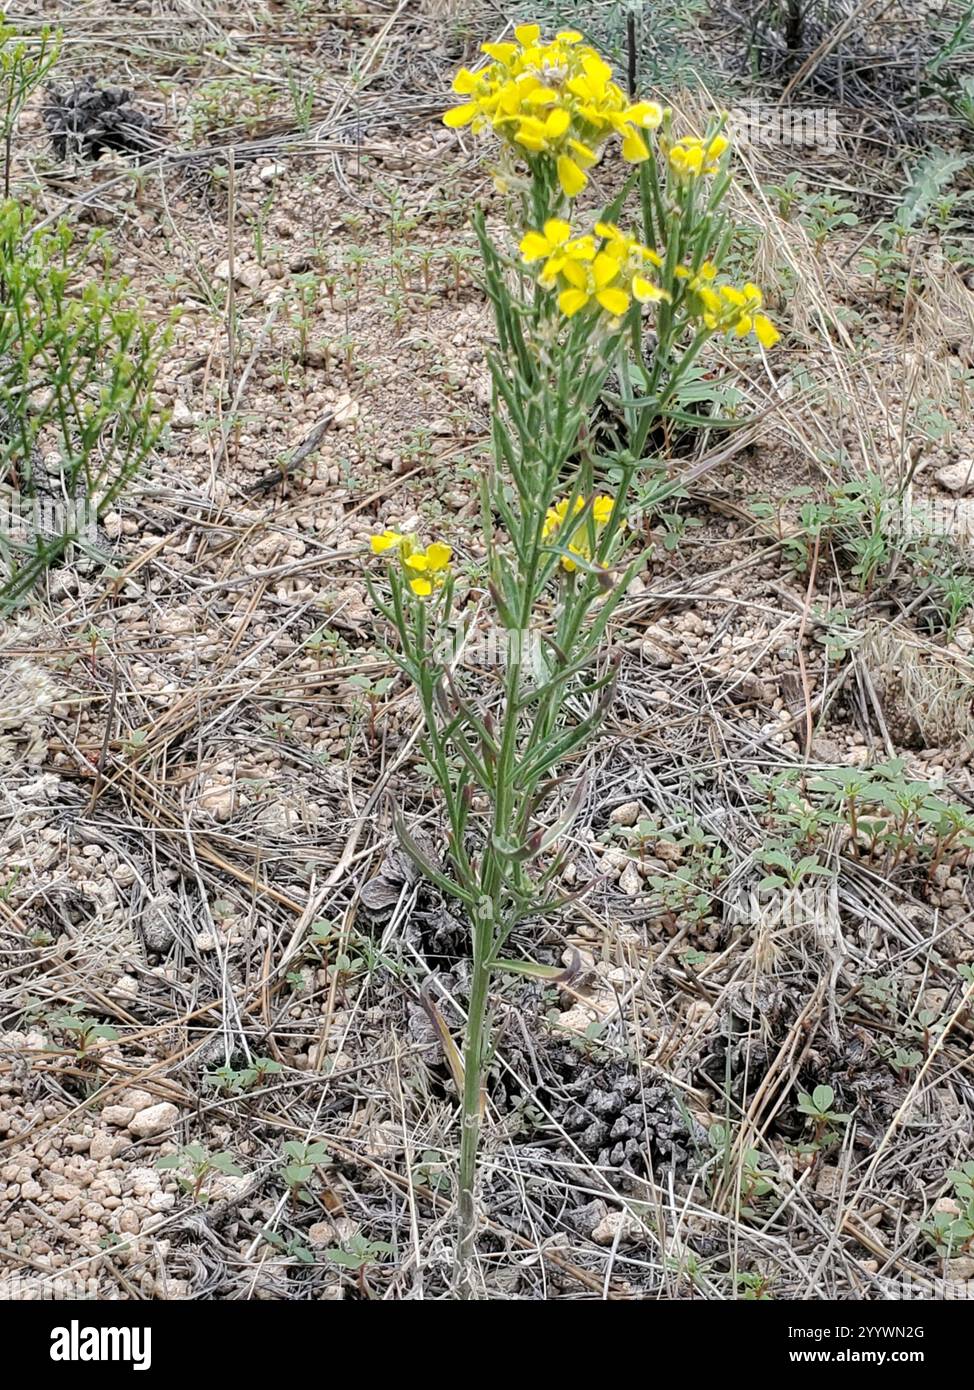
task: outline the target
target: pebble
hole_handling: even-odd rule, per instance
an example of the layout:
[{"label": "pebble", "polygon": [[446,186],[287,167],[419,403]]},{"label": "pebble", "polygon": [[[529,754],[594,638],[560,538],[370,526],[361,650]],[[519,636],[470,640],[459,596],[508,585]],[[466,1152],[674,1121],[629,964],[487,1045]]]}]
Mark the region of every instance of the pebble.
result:
[{"label": "pebble", "polygon": [[[233,279],[235,285],[254,290],[258,288],[263,277],[261,268],[254,263],[240,263],[234,265]],[[225,282],[229,282],[230,276],[230,263],[228,258],[219,262],[213,272],[215,279]]]},{"label": "pebble", "polygon": [[169,1102],[160,1102],[136,1113],[127,1126],[129,1133],[138,1138],[146,1138],[155,1136],[167,1130],[179,1120],[179,1112],[176,1106]]},{"label": "pebble", "polygon": [[89,1150],[91,1157],[96,1160],[101,1160],[112,1157],[118,1142],[117,1138],[103,1131],[98,1131],[91,1138]]},{"label": "pebble", "polygon": [[375,1126],[372,1132],[369,1147],[370,1156],[379,1160],[386,1160],[394,1158],[403,1151],[404,1141],[402,1127],[394,1122],[381,1122]]},{"label": "pebble", "polygon": [[173,1193],[158,1191],[149,1195],[146,1202],[147,1209],[152,1212],[161,1212],[170,1210],[174,1207],[177,1196]]},{"label": "pebble", "polygon": [[201,809],[210,815],[218,822],[224,822],[230,819],[235,809],[236,796],[232,786],[210,788],[200,796],[198,803]]},{"label": "pebble", "polygon": [[934,1213],[944,1214],[954,1218],[961,1216],[961,1209],[959,1204],[955,1199],[947,1197],[942,1197],[935,1202],[933,1209]]},{"label": "pebble", "polygon": [[613,1245],[618,1237],[619,1241],[638,1238],[642,1228],[640,1223],[628,1211],[612,1210],[592,1230],[592,1240],[597,1244],[604,1247]]},{"label": "pebble", "polygon": [[630,897],[636,897],[642,890],[642,881],[634,862],[630,861],[620,876],[619,885],[625,894]]},{"label": "pebble", "polygon": [[943,489],[955,493],[974,493],[974,459],[963,459],[939,469],[934,475],[935,480]]},{"label": "pebble", "polygon": [[360,417],[360,404],[347,395],[342,395],[336,403],[333,412],[333,422],[337,427],[353,423]]},{"label": "pebble", "polygon": [[178,430],[187,430],[195,427],[197,423],[197,416],[182,399],[177,398],[173,407],[170,419],[171,428]]},{"label": "pebble", "polygon": [[127,1089],[120,1094],[119,1099],[120,1104],[131,1106],[136,1111],[145,1109],[154,1104],[154,1098],[149,1091],[135,1087]]},{"label": "pebble", "polygon": [[132,1106],[110,1105],[103,1108],[102,1117],[105,1123],[120,1128],[127,1127],[136,1112]]},{"label": "pebble", "polygon": [[840,1169],[832,1165],[826,1165],[819,1170],[815,1185],[816,1193],[825,1198],[832,1198],[837,1196],[841,1189],[842,1173]]}]

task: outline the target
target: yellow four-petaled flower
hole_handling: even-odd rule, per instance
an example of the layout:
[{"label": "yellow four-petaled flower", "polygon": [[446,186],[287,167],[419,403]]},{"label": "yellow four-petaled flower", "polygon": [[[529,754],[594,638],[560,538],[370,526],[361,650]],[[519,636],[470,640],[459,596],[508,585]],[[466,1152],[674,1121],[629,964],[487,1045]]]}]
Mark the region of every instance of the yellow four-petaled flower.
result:
[{"label": "yellow four-petaled flower", "polygon": [[447,577],[452,553],[451,547],[442,543],[436,542],[430,544],[423,550],[417,550],[403,557],[406,568],[416,572],[410,580],[410,587],[415,594],[421,597],[427,597],[436,589],[441,587]]},{"label": "yellow four-petaled flower", "polygon": [[542,285],[550,288],[569,261],[593,261],[596,251],[595,239],[589,235],[573,239],[570,223],[561,219],[553,218],[546,221],[541,232],[530,231],[523,237],[519,248],[526,263],[531,264],[539,260],[545,260],[539,278]]},{"label": "yellow four-petaled flower", "polygon": [[560,311],[570,318],[594,305],[614,318],[626,313],[633,298],[642,303],[669,299],[669,294],[649,278],[648,270],[663,265],[660,256],[609,222],[596,222],[593,234],[573,237],[570,224],[562,219],[548,219],[541,231],[529,230],[521,240],[520,251],[526,264],[543,261],[538,282],[545,288],[560,286],[558,301]]}]

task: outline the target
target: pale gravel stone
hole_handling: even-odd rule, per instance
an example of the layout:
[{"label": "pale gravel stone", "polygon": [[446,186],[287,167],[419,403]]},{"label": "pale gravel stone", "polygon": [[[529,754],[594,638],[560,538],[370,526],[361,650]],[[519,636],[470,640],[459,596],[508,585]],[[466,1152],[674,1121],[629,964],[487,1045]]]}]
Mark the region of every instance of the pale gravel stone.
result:
[{"label": "pale gravel stone", "polygon": [[128,1088],[119,1095],[119,1103],[130,1107],[135,1111],[144,1110],[155,1103],[152,1094],[148,1091],[136,1088]]},{"label": "pale gravel stone", "polygon": [[170,420],[171,428],[178,430],[186,430],[194,428],[197,422],[197,418],[195,414],[183,400],[177,399],[173,406]]},{"label": "pale gravel stone", "polygon": [[146,1204],[149,1211],[156,1213],[170,1210],[174,1207],[176,1199],[175,1194],[158,1191],[149,1195]]},{"label": "pale gravel stone", "polygon": [[621,1241],[630,1240],[638,1238],[642,1230],[641,1224],[627,1212],[613,1209],[592,1229],[591,1238],[599,1246],[612,1246],[617,1238]]},{"label": "pale gravel stone", "polygon": [[136,1113],[127,1126],[129,1133],[138,1138],[146,1138],[155,1136],[167,1130],[179,1120],[179,1112],[176,1106],[169,1102],[160,1102]]},{"label": "pale gravel stone", "polygon": [[974,459],[962,459],[938,470],[934,475],[936,482],[945,490],[955,493],[974,493]]},{"label": "pale gravel stone", "polygon": [[642,889],[642,881],[635,864],[631,860],[620,876],[619,885],[628,897],[636,897]]},{"label": "pale gravel stone", "polygon": [[99,1132],[92,1136],[90,1143],[90,1154],[93,1159],[100,1160],[112,1157],[119,1139],[104,1132]]},{"label": "pale gravel stone", "polygon": [[104,1122],[115,1127],[126,1128],[136,1112],[132,1106],[112,1105],[104,1108],[101,1115]]}]

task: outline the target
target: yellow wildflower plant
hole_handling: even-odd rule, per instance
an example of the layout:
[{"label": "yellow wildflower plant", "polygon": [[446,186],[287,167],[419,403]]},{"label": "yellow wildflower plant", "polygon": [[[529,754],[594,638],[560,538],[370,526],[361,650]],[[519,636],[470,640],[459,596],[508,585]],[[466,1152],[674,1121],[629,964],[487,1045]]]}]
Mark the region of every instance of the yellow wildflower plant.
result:
[{"label": "yellow wildflower plant", "polygon": [[488,128],[529,159],[549,159],[564,197],[574,199],[588,183],[588,169],[597,161],[601,147],[613,134],[620,138],[623,158],[632,164],[648,159],[650,151],[642,132],[656,130],[664,120],[664,109],[650,101],[631,102],[613,79],[613,68],[573,30],[561,30],[552,41],[544,44],[538,24],[517,25],[514,41],[482,44],[482,51],[491,62],[479,69],[461,68],[453,82],[453,91],[464,100],[444,112],[443,121],[450,128],[470,127],[476,134]]},{"label": "yellow wildflower plant", "polygon": [[643,245],[633,236],[622,231],[616,224],[606,221],[597,221],[594,227],[595,235],[603,239],[605,250],[621,263],[629,265],[649,264],[661,269],[664,261],[658,253]]},{"label": "yellow wildflower plant", "polygon": [[567,261],[561,270],[562,277],[569,283],[558,296],[558,306],[563,314],[570,318],[594,303],[615,318],[624,314],[631,303],[628,291],[621,282],[623,266],[606,252],[599,252],[590,264],[578,261]]},{"label": "yellow wildflower plant", "polygon": [[[490,461],[479,476],[485,573],[466,612],[453,584],[451,547],[385,529],[372,538],[371,550],[386,561],[381,583],[366,576],[373,602],[399,640],[387,650],[414,690],[423,716],[422,757],[440,795],[441,854],[429,855],[398,814],[396,836],[422,872],[459,905],[470,935],[462,1066],[456,1070],[462,1112],[456,1191],[460,1285],[471,1290],[477,1234],[475,1183],[485,1062],[490,1054],[492,981],[502,972],[549,980],[560,968],[511,957],[506,948],[516,927],[525,932],[563,904],[551,890],[558,877],[559,849],[582,797],[574,772],[611,704],[619,663],[613,618],[646,557],[632,508],[651,518],[681,486],[678,460],[660,458],[658,440],[671,423],[710,431],[731,422],[687,410],[700,384],[693,367],[714,335],[725,333],[772,347],[779,337],[756,285],[727,283],[720,267],[736,233],[725,198],[730,182],[728,139],[718,125],[699,137],[673,138],[670,108],[627,96],[615,82],[611,65],[571,29],[545,40],[537,24],[519,24],[510,38],[482,45],[483,62],[456,74],[446,126],[493,134],[508,153],[499,170],[507,229],[499,239],[478,205],[472,215],[495,332],[486,354],[491,383]],[[449,656],[457,629],[475,634],[481,616],[511,639],[489,682]],[[612,191],[589,222],[571,221],[564,208],[588,186],[591,167],[613,146],[634,168],[625,180],[606,179]],[[616,417],[605,429],[593,427],[606,400]],[[642,305],[652,304],[653,335],[642,332]],[[622,225],[632,208],[634,234]]]},{"label": "yellow wildflower plant", "polygon": [[370,539],[370,545],[373,554],[378,555],[386,553],[391,550],[401,548],[406,539],[403,535],[392,530],[388,530],[372,535]]},{"label": "yellow wildflower plant", "polygon": [[762,312],[763,294],[759,287],[748,282],[741,289],[728,285],[722,286],[719,293],[733,315],[731,327],[737,337],[742,338],[753,332],[762,346],[770,350],[780,339],[780,333],[769,318]]},{"label": "yellow wildflower plant", "polygon": [[647,268],[652,267],[658,270],[664,266],[663,258],[636,238],[624,232],[615,223],[600,221],[594,227],[596,236],[603,238],[605,252],[619,262],[633,298],[642,303],[667,301],[671,299],[670,293],[652,281],[647,274]]},{"label": "yellow wildflower plant", "polygon": [[699,269],[695,272],[689,267],[681,265],[675,268],[675,278],[687,280],[692,291],[697,291],[704,285],[714,280],[718,272],[717,267],[712,261],[706,260],[701,265]]}]

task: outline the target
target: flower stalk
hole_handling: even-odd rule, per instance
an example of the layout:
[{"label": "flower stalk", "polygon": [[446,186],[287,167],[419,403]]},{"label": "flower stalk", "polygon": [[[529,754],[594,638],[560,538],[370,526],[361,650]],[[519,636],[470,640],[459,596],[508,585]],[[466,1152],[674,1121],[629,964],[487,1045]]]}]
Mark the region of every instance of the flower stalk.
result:
[{"label": "flower stalk", "polygon": [[[453,87],[462,100],[444,116],[447,126],[493,134],[507,150],[507,167],[526,166],[527,175],[505,173],[509,227],[495,240],[479,211],[474,218],[487,297],[493,310],[496,346],[488,355],[492,384],[491,463],[480,481],[485,566],[481,603],[503,639],[502,672],[457,667],[455,638],[480,638],[455,573],[452,547],[389,529],[372,537],[372,551],[385,561],[384,581],[368,580],[375,603],[397,634],[389,655],[415,687],[423,713],[422,753],[440,793],[446,826],[445,864],[434,863],[397,816],[399,839],[436,886],[458,902],[470,926],[470,954],[457,1185],[459,1292],[472,1293],[477,1224],[475,1187],[489,1065],[491,1000],[505,973],[550,981],[565,977],[562,968],[508,955],[510,937],[562,908],[563,840],[583,800],[585,762],[611,701],[621,654],[612,645],[612,620],[634,574],[649,558],[639,548],[634,497],[652,511],[679,482],[641,483],[654,458],[646,452],[655,427],[678,414],[679,388],[710,337],[754,335],[766,349],[778,338],[756,286],[724,283],[718,271],[733,232],[719,206],[730,182],[728,143],[719,126],[700,137],[674,138],[670,111],[624,95],[603,58],[568,30],[544,44],[537,25],[520,25],[512,42],[482,45],[486,63],[459,73]],[[575,201],[590,185],[590,171],[614,140],[634,172],[598,215],[579,215]],[[588,425],[615,371],[625,436],[596,445]],[[618,224],[631,193],[642,221],[638,237]]]}]

